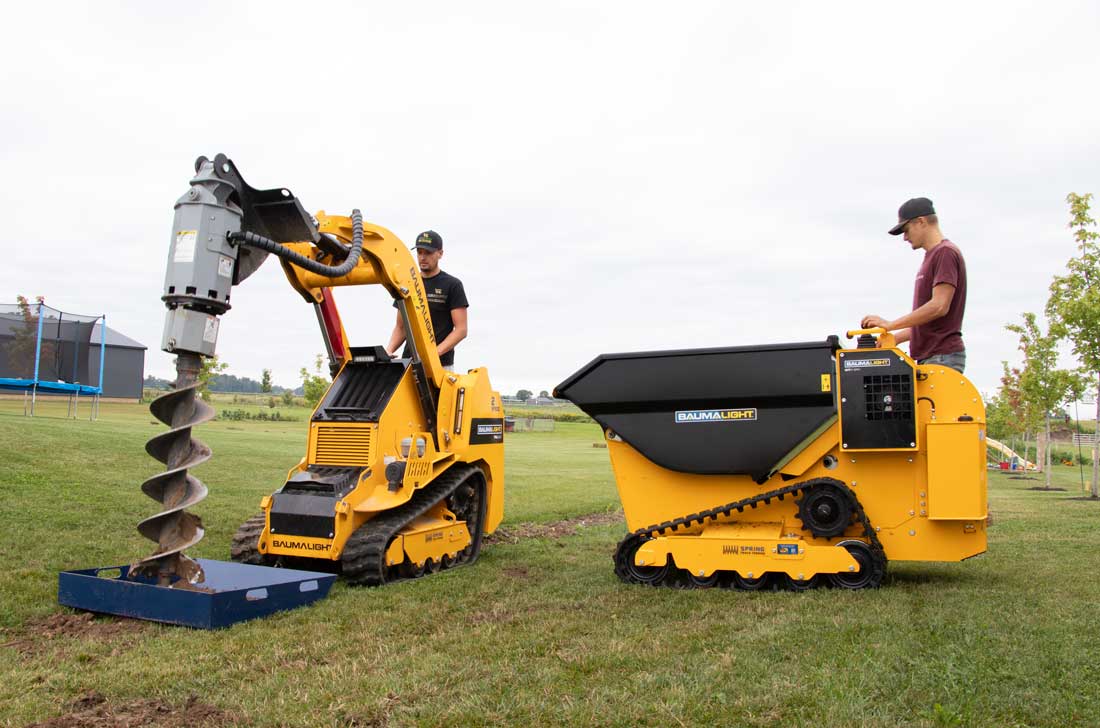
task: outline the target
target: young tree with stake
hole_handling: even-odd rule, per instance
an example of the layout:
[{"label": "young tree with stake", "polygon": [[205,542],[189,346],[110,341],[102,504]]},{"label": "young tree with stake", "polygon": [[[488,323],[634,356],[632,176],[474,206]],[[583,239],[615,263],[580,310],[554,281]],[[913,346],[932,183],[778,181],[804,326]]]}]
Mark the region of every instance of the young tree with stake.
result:
[{"label": "young tree with stake", "polygon": [[[1067,262],[1065,275],[1055,277],[1051,285],[1046,311],[1051,323],[1052,333],[1069,338],[1083,369],[1095,377],[1098,387],[1096,402],[1097,419],[1100,423],[1100,233],[1091,229],[1097,224],[1090,214],[1091,193],[1080,195],[1071,192],[1066,198],[1070,208],[1070,221],[1068,227],[1073,231],[1080,254]],[[1091,494],[1092,498],[1100,498],[1100,444],[1094,443]]]}]

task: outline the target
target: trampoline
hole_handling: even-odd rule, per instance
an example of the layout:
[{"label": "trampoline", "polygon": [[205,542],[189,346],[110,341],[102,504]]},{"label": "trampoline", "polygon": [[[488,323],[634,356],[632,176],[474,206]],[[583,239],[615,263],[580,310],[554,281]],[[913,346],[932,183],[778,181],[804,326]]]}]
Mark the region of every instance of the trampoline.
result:
[{"label": "trampoline", "polygon": [[[105,315],[88,316],[64,312],[47,306],[41,302],[31,303],[22,298],[16,305],[0,304],[0,390],[24,393],[24,415],[34,416],[38,395],[68,397],[68,417],[77,417],[81,397],[92,398],[89,419],[96,420],[102,388],[105,352]],[[98,325],[100,341],[92,342],[92,332]]]}]

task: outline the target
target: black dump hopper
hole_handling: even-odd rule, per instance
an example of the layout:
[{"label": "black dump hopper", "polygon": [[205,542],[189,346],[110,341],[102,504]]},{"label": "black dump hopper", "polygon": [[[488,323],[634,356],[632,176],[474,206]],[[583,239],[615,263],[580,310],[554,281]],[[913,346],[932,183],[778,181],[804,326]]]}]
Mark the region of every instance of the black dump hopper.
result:
[{"label": "black dump hopper", "polygon": [[744,474],[762,483],[794,449],[837,416],[832,383],[838,339],[833,336],[822,342],[613,354],[601,355],[556,387],[554,395],[570,400],[657,465],[680,472],[706,474]]}]

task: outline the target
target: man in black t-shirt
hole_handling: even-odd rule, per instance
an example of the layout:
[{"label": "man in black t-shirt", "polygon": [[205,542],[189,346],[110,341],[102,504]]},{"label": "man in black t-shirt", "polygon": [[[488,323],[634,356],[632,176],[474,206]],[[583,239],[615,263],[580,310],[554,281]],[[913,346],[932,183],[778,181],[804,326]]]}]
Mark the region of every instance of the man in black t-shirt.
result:
[{"label": "man in black t-shirt", "polygon": [[[467,311],[468,305],[462,281],[439,269],[439,262],[443,254],[442,237],[430,229],[417,236],[415,248],[428,302],[430,315],[441,362],[445,368],[453,369],[454,351],[457,344],[467,336]],[[395,326],[385,350],[392,356],[406,339],[403,316],[398,312]],[[407,343],[402,353],[403,359],[411,356],[410,348]]]}]

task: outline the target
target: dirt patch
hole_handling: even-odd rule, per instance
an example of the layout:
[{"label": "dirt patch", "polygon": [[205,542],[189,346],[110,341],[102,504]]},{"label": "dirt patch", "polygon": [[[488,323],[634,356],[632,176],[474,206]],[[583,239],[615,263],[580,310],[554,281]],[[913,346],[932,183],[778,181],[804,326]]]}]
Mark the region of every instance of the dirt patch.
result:
[{"label": "dirt patch", "polygon": [[69,705],[67,713],[46,721],[33,724],[27,728],[136,728],[142,726],[154,726],[158,728],[184,728],[190,726],[226,726],[239,724],[237,717],[200,701],[193,695],[180,705],[173,705],[164,701],[152,699],[142,699],[118,703],[109,702],[99,693],[93,691],[80,696]]},{"label": "dirt patch", "polygon": [[527,523],[501,528],[492,534],[485,537],[485,543],[492,544],[510,543],[514,544],[524,539],[535,538],[544,538],[557,539],[567,536],[575,535],[580,528],[624,522],[622,512],[592,514],[545,524],[535,524]]},{"label": "dirt patch", "polygon": [[1063,492],[1067,489],[1059,487],[1046,487],[1036,486],[1034,487],[1027,488],[1027,490],[1032,491],[1050,491],[1048,492],[1061,491]]},{"label": "dirt patch", "polygon": [[1077,501],[1084,501],[1095,502],[1100,503],[1100,498],[1096,498],[1091,496],[1084,496],[1069,498],[1066,500]]},{"label": "dirt patch", "polygon": [[10,630],[6,636],[15,638],[4,642],[1,646],[14,648],[23,655],[38,654],[65,640],[76,639],[92,639],[101,643],[116,643],[120,646],[130,645],[151,627],[148,622],[96,616],[89,612],[55,614],[29,623],[20,630]]}]

